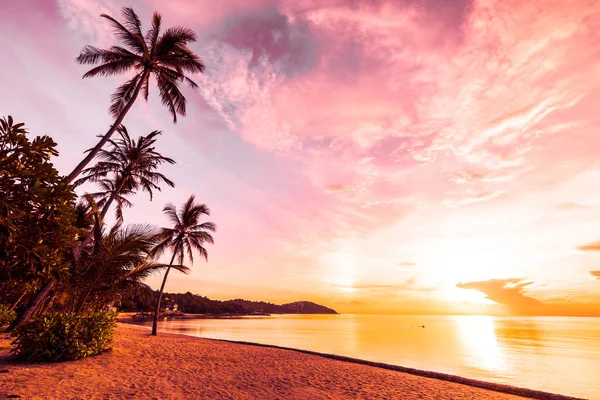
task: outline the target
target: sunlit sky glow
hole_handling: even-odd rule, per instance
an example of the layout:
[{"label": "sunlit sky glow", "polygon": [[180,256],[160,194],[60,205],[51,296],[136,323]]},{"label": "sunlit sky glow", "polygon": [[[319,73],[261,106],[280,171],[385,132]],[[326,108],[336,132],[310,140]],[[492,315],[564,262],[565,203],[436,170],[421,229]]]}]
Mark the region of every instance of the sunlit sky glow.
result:
[{"label": "sunlit sky glow", "polygon": [[[85,68],[73,62],[83,45],[110,46],[115,40],[100,13],[118,16],[122,5],[135,7],[147,29],[152,11],[162,12],[165,26],[181,24],[196,30],[200,40],[191,47],[206,62],[207,73],[196,78],[202,88],[197,92],[186,90],[189,114],[175,125],[153,91],[149,103],[138,101],[124,123],[135,136],[162,129],[159,150],[179,163],[163,170],[177,185],[156,195],[151,203],[143,193],[132,199],[136,207],[125,212],[126,223],[166,223],[160,211],[165,202],[181,203],[192,193],[209,206],[219,229],[207,263],[196,259],[191,276],[171,274],[166,291],[189,291],[220,299],[240,297],[280,302],[305,299],[320,302],[344,312],[600,314],[600,2],[589,0],[486,0],[304,1],[234,0],[229,1],[5,0],[0,2],[0,47],[2,51],[0,113],[25,122],[34,134],[50,134],[59,144],[58,169],[67,174],[112,122],[107,110],[111,93],[125,77],[81,80]],[[157,288],[158,276],[148,282]]]}]

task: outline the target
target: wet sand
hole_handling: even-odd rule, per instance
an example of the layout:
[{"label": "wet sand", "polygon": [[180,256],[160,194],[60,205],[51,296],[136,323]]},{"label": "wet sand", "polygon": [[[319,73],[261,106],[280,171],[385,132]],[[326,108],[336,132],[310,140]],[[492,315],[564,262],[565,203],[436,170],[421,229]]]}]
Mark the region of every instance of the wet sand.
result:
[{"label": "wet sand", "polygon": [[[517,399],[522,397],[444,380],[323,357],[291,350],[241,344],[162,333],[153,338],[146,329],[119,324],[112,350],[98,356],[77,361],[57,363],[16,363],[8,357],[9,341],[5,333],[0,339],[0,399],[13,395],[29,399],[113,399],[132,398],[155,399],[408,399]],[[531,396],[530,392],[520,393]]]}]

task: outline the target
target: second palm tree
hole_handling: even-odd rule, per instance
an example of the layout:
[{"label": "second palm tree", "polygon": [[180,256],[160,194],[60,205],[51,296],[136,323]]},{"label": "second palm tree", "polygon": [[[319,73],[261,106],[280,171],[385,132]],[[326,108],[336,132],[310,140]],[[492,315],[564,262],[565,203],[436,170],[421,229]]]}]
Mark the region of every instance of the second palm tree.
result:
[{"label": "second palm tree", "polygon": [[[173,224],[173,228],[162,228],[159,234],[160,241],[154,250],[157,256],[168,250],[172,250],[172,256],[169,265],[173,265],[176,257],[179,265],[183,265],[184,259],[187,257],[193,264],[193,252],[196,251],[207,260],[208,253],[204,245],[206,243],[214,244],[214,240],[210,232],[216,232],[216,225],[211,222],[200,223],[201,217],[210,215],[210,210],[206,205],[195,203],[195,198],[192,194],[179,211],[173,204],[167,204],[162,211]],[[162,296],[170,270],[170,268],[167,268],[160,290],[153,321],[152,335],[157,335],[157,328]]]}]

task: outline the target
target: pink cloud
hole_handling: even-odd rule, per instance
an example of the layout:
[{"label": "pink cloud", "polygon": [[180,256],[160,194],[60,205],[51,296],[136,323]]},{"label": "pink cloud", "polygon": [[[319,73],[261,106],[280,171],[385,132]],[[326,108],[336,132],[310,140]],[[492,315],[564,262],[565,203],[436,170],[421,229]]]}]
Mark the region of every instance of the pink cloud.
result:
[{"label": "pink cloud", "polygon": [[[17,47],[2,29],[0,41],[15,63],[0,74],[3,83],[16,93],[14,103],[49,122],[66,149],[70,164],[89,143],[75,143],[76,127],[85,126],[90,138],[109,122],[104,110],[114,81],[80,82],[82,70],[71,61],[83,44],[110,45],[114,38],[99,13],[118,15],[121,5],[133,5],[147,28],[152,9],[162,12],[166,25],[185,24],[198,32],[199,39],[194,48],[207,64],[207,73],[199,78],[200,94],[190,94],[189,116],[173,128],[155,100],[136,106],[128,123],[141,135],[147,128],[163,130],[177,154],[181,155],[177,197],[188,191],[201,191],[224,227],[216,252],[217,262],[239,273],[242,258],[231,254],[247,254],[253,270],[276,273],[287,283],[305,270],[313,281],[323,278],[322,255],[337,251],[348,240],[357,246],[378,237],[382,244],[364,246],[364,259],[379,251],[420,261],[413,248],[425,248],[448,228],[483,220],[484,234],[499,223],[496,217],[499,213],[534,214],[553,201],[554,192],[594,168],[600,137],[594,132],[600,121],[597,106],[600,100],[600,32],[594,24],[600,18],[600,5],[566,4],[562,1],[328,1],[231,1],[200,8],[195,0],[153,1],[149,8],[132,1],[60,0],[46,3],[34,13],[14,0],[0,4],[11,32],[20,35]],[[582,214],[595,212],[595,205],[585,189],[594,176],[561,193],[563,204],[587,202]],[[17,83],[29,80],[33,84],[17,93]],[[144,218],[150,209],[148,204],[137,217]],[[47,66],[36,76],[35,65]],[[0,110],[14,105],[3,100]],[[94,116],[97,126],[87,128]]]},{"label": "pink cloud", "polygon": [[[546,122],[551,115],[573,107],[589,90],[589,67],[576,77],[571,74],[573,56],[581,66],[596,62],[590,55],[573,49],[574,40],[596,46],[585,30],[584,13],[573,9],[544,8],[544,18],[538,18],[525,29],[511,29],[518,20],[528,21],[538,11],[536,7],[513,5],[494,8],[476,5],[451,22],[457,33],[453,41],[439,42],[439,31],[450,24],[442,18],[424,27],[421,22],[435,18],[425,9],[388,3],[372,7],[321,7],[309,3],[297,7],[287,4],[281,8],[288,19],[289,30],[297,29],[312,36],[319,53],[319,62],[303,74],[292,74],[269,58],[268,52],[258,55],[253,47],[238,47],[215,41],[209,48],[215,64],[224,65],[205,84],[204,93],[209,102],[243,138],[263,149],[283,152],[323,171],[330,177],[347,176],[339,182],[330,182],[316,174],[317,184],[367,188],[403,167],[397,160],[407,159],[420,163],[434,162],[443,152],[450,151],[456,159],[453,168],[460,174],[463,169],[488,171],[476,193],[502,192],[498,184],[514,180],[532,167],[525,160],[537,139],[553,132]],[[268,37],[275,33],[268,24],[261,34]],[[373,162],[363,162],[376,150],[378,155]],[[379,164],[395,156],[387,169]],[[464,197],[473,199],[473,189],[468,189]],[[408,138],[404,143],[394,143],[391,139]],[[491,199],[493,195],[476,195],[481,199]],[[328,161],[322,168],[315,167],[324,159]],[[410,145],[410,141],[425,143],[421,146]]]}]

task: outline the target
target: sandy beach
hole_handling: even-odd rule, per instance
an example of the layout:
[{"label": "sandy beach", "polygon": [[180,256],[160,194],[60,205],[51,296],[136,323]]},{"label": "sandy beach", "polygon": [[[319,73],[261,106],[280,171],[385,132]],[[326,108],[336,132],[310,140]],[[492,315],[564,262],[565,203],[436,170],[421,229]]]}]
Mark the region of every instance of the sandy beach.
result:
[{"label": "sandy beach", "polygon": [[72,362],[35,364],[14,362],[7,357],[10,343],[6,334],[1,336],[0,345],[0,399],[15,395],[28,399],[110,399],[133,398],[162,399],[196,399],[205,398],[228,399],[435,399],[516,399],[521,397],[447,381],[326,358],[294,351],[247,345],[163,333],[153,338],[146,329],[119,324],[112,350],[99,356]]}]

